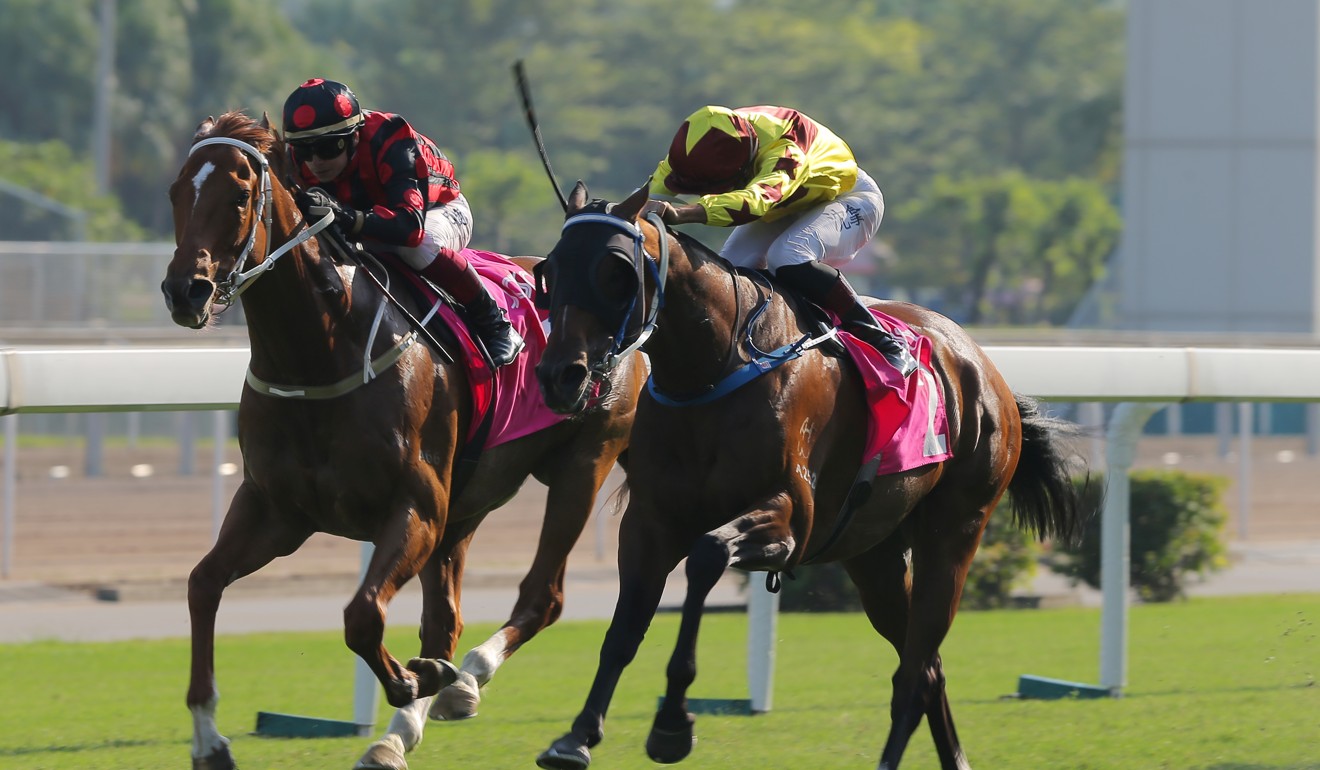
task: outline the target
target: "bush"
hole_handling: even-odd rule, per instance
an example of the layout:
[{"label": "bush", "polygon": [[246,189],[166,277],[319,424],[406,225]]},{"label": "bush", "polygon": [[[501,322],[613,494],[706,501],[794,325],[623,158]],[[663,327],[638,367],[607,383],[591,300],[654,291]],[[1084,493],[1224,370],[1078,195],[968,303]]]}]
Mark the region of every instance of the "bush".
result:
[{"label": "bush", "polygon": [[782,575],[782,588],[780,594],[780,612],[853,612],[862,610],[859,594],[840,561],[795,568],[792,579],[786,574]]},{"label": "bush", "polygon": [[1033,535],[1014,523],[1006,495],[990,517],[966,579],[959,607],[966,609],[983,609],[1002,608],[1010,605],[1013,590],[1023,586],[1034,576],[1040,548]]},{"label": "bush", "polygon": [[[1222,568],[1226,562],[1222,536],[1226,518],[1222,495],[1228,480],[1218,476],[1167,470],[1143,470],[1130,473],[1130,583],[1142,600],[1149,602],[1169,601],[1183,596],[1187,576]],[[1101,538],[1100,493],[1104,486],[1103,478],[1096,477],[1095,483],[1083,491],[1088,508],[1097,512],[1089,521],[1080,546],[1055,549],[1066,557],[1051,565],[1052,569],[1096,588],[1100,586],[1100,544]]]},{"label": "bush", "polygon": [[[1004,498],[991,516],[966,579],[960,606],[969,609],[1002,608],[1010,605],[1012,591],[1034,576],[1039,548],[1032,536],[1014,523],[1008,504]],[[837,612],[858,611],[862,609],[857,591],[840,562],[802,567],[794,571],[796,580],[783,575],[780,610],[786,612]]]}]

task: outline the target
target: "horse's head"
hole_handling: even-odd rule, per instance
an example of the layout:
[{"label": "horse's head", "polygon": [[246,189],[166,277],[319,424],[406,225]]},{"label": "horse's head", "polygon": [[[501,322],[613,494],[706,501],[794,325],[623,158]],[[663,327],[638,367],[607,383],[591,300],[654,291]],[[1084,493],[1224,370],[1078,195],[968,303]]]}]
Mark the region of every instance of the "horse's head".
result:
[{"label": "horse's head", "polygon": [[615,364],[639,346],[652,326],[659,296],[647,295],[646,288],[659,285],[663,278],[649,265],[661,232],[643,228],[637,219],[648,199],[645,185],[622,202],[611,206],[602,200],[589,201],[585,185],[579,181],[570,195],[566,222],[560,239],[543,264],[538,279],[538,293],[549,308],[551,329],[546,350],[535,370],[547,406],[560,413],[576,413],[585,407],[595,382],[604,377]]},{"label": "horse's head", "polygon": [[269,227],[278,194],[283,205],[288,195],[280,181],[288,175],[282,144],[265,115],[260,123],[238,112],[229,112],[216,119],[209,118],[198,125],[192,148],[169,192],[173,213],[176,249],[161,286],[167,307],[178,325],[199,329],[209,322],[213,301],[230,299],[216,294],[249,261],[259,261],[268,249]]}]

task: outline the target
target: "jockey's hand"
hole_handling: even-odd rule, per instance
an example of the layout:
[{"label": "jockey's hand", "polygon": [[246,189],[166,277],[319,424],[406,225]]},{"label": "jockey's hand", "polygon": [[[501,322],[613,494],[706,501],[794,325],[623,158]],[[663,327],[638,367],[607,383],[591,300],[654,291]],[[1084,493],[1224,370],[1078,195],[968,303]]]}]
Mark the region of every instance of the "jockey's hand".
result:
[{"label": "jockey's hand", "polygon": [[707,218],[705,210],[698,204],[675,206],[667,202],[653,199],[644,204],[641,212],[643,216],[652,211],[658,213],[665,224],[669,225],[692,224],[690,223],[704,224]]},{"label": "jockey's hand", "polygon": [[665,201],[654,199],[648,199],[643,205],[639,213],[639,218],[643,219],[653,212],[657,214],[664,220],[666,209],[672,209],[671,205]]},{"label": "jockey's hand", "polygon": [[356,236],[361,229],[363,221],[363,214],[340,202],[320,187],[311,187],[297,193],[296,198],[299,206],[309,217],[313,216],[311,212],[311,207],[325,208],[334,213],[334,224],[344,233],[349,236]]}]

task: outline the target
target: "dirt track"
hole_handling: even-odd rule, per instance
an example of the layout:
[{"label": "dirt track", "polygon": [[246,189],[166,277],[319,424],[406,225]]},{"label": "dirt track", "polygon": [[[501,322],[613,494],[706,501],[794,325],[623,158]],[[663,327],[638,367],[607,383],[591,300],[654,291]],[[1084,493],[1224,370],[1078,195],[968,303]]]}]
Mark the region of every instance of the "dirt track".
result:
[{"label": "dirt track", "polygon": [[[211,543],[213,482],[210,476],[179,476],[175,471],[179,465],[178,449],[167,448],[106,450],[103,477],[85,478],[78,448],[24,449],[19,452],[14,553],[10,581],[85,586],[136,581],[183,580]],[[488,517],[474,539],[469,558],[468,572],[507,575],[525,570],[534,554],[544,506],[545,487],[530,479],[514,500]],[[253,577],[324,576],[356,575],[360,556],[359,543],[328,535],[314,535],[297,553],[268,565]],[[601,562],[596,559],[596,522],[589,522],[569,563],[574,566],[612,566],[617,517],[606,517],[607,538]],[[225,506],[238,486],[239,473],[226,478],[222,496]],[[598,509],[621,480],[620,472],[608,479],[598,502]],[[149,477],[134,478],[131,468],[149,464],[155,472]],[[211,460],[210,448],[198,452],[197,467],[204,467]],[[51,468],[68,468],[68,478],[52,478]],[[242,462],[235,449],[226,458],[230,463]]]},{"label": "dirt track", "polygon": [[[69,586],[111,585],[139,581],[182,581],[210,544],[212,484],[210,476],[181,477],[174,472],[180,463],[176,448],[106,450],[103,478],[87,478],[81,475],[82,458],[79,446],[19,450],[17,505],[11,574],[0,585],[35,582]],[[1320,458],[1307,456],[1302,438],[1255,439],[1252,459],[1250,540],[1320,540]],[[473,542],[468,571],[473,580],[496,575],[514,581],[528,565],[535,548],[544,502],[544,488],[530,480],[513,501],[486,519]],[[359,544],[318,534],[293,556],[274,562],[248,581],[275,578],[357,575]],[[1144,439],[1139,447],[1138,467],[1164,467],[1176,452],[1180,469],[1236,477],[1239,468],[1236,457],[1219,458],[1214,437]],[[605,518],[603,531],[590,521],[570,561],[570,570],[609,568],[613,563],[618,517]],[[1224,497],[1231,516],[1225,534],[1231,540],[1237,537],[1238,486],[1234,482]],[[222,499],[227,503],[237,485],[238,475],[227,477]],[[134,465],[151,465],[154,474],[138,479],[129,472]],[[198,451],[198,468],[210,463],[210,448]],[[607,482],[598,507],[620,478],[618,473]],[[68,478],[52,478],[52,467],[67,466]],[[597,558],[597,533],[603,533],[602,558]],[[241,462],[235,449],[227,460]]]}]

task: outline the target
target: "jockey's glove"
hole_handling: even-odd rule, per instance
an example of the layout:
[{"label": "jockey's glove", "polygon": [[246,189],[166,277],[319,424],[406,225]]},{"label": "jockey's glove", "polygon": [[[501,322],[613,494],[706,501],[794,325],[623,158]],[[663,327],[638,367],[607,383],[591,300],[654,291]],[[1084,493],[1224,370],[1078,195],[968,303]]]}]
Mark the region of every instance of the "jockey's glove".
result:
[{"label": "jockey's glove", "polygon": [[310,217],[310,208],[315,207],[323,207],[329,209],[334,215],[334,224],[347,236],[355,236],[361,231],[364,220],[364,214],[344,204],[319,187],[310,187],[296,194],[298,206]]}]

